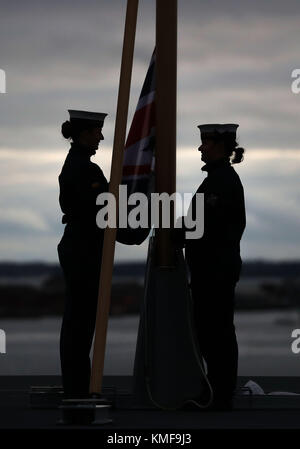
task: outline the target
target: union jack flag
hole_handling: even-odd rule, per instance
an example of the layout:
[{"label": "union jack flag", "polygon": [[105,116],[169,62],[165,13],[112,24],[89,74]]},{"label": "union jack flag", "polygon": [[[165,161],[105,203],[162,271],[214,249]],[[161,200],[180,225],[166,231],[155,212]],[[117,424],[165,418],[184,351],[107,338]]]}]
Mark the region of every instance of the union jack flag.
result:
[{"label": "union jack flag", "polygon": [[[154,154],[155,140],[155,50],[154,50],[142,89],[128,135],[124,150],[123,171],[121,185],[127,185],[127,195],[139,192],[146,194],[148,197],[154,190],[154,172],[155,158]],[[118,229],[118,241],[127,244],[141,244],[147,237],[151,228],[151,222],[148,228],[137,228],[133,229],[129,226],[125,229]],[[128,206],[128,214],[133,206]]]},{"label": "union jack flag", "polygon": [[127,139],[125,146],[124,153],[122,184],[126,184],[128,194],[135,192],[140,192],[148,194],[153,190],[154,184],[154,172],[155,158],[154,154],[155,138],[155,50],[154,50],[142,89],[135,112]]}]

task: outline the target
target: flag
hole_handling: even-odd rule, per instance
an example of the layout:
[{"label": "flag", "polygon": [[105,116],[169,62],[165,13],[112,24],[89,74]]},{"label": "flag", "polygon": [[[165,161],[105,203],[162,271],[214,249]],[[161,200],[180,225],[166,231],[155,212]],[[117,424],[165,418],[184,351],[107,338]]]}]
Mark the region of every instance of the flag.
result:
[{"label": "flag", "polygon": [[148,194],[153,190],[154,184],[154,169],[155,159],[154,155],[155,137],[155,50],[154,50],[146,76],[138,102],[126,142],[124,152],[122,184],[127,185],[128,193],[140,192]]},{"label": "flag", "polygon": [[[133,118],[127,138],[124,150],[124,154],[122,180],[121,184],[127,186],[127,196],[138,192],[143,193],[149,197],[154,190],[154,178],[155,156],[154,152],[155,144],[155,50],[154,50],[138,102]],[[140,244],[145,240],[149,233],[151,228],[150,219],[150,201],[148,210],[149,224],[148,228],[140,228],[133,229],[129,227],[125,229],[119,229],[117,238],[119,242],[127,244]],[[128,206],[128,212],[135,206]]]}]

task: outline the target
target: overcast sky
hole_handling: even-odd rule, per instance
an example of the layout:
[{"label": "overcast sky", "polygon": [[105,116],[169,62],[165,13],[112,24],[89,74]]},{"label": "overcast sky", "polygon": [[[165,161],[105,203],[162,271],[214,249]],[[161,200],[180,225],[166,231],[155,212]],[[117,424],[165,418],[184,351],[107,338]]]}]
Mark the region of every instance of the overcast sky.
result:
[{"label": "overcast sky", "polygon": [[[291,92],[292,70],[300,67],[299,44],[300,1],[203,1],[179,0],[178,23],[178,107],[177,140],[178,145],[177,188],[180,192],[194,192],[203,179],[200,156],[197,150],[199,143],[198,123],[211,122],[234,122],[240,124],[238,136],[241,146],[246,148],[245,161],[235,167],[244,185],[247,210],[247,227],[242,244],[242,259],[300,259],[299,213],[300,171],[300,96]],[[0,69],[6,70],[7,94],[0,94],[0,260],[40,260],[57,261],[56,247],[63,231],[58,203],[58,176],[69,146],[60,134],[61,123],[67,119],[67,109],[85,109],[109,113],[104,128],[105,141],[94,159],[109,177],[126,4],[125,0],[102,0],[0,1]],[[130,123],[154,45],[155,35],[155,0],[140,0],[129,115]],[[147,244],[133,248],[117,245],[116,259],[145,258]]]}]

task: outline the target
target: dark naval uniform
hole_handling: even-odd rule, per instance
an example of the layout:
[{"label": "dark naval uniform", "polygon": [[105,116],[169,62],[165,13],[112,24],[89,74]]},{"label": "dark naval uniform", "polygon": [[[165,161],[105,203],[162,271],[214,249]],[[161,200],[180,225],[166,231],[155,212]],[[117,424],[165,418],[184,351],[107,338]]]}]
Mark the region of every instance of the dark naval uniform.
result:
[{"label": "dark naval uniform", "polygon": [[[186,251],[186,259],[191,275],[191,284],[194,306],[194,315],[200,350],[207,364],[208,378],[213,389],[216,400],[226,400],[230,398],[236,386],[238,359],[238,349],[234,324],[234,295],[236,283],[239,279],[242,262],[240,255],[240,242],[246,223],[243,186],[238,175],[230,163],[229,159],[223,159],[206,164],[202,169],[209,173],[196,192],[204,194],[204,233],[201,239],[190,239],[185,241]],[[194,195],[188,213],[192,213],[195,219],[195,197]]]},{"label": "dark naval uniform", "polygon": [[66,300],[60,338],[60,347],[62,378],[65,393],[88,393],[90,377],[90,361],[89,354],[92,342],[95,324],[104,230],[99,228],[96,223],[96,215],[99,208],[96,204],[96,198],[100,193],[108,191],[108,183],[102,171],[98,165],[90,161],[90,156],[87,149],[78,144],[72,143],[59,177],[60,193],[59,200],[61,209],[64,214],[62,222],[66,224],[63,236],[58,246],[58,253],[66,284]]}]

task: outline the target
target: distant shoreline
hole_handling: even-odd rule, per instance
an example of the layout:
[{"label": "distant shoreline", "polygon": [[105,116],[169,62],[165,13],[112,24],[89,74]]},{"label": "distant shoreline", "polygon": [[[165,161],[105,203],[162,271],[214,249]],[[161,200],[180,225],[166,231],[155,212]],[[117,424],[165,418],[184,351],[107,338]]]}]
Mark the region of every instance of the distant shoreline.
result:
[{"label": "distant shoreline", "polygon": [[[272,276],[289,277],[300,276],[300,260],[284,260],[280,261],[264,260],[245,260],[243,263],[242,273],[243,277],[254,276]],[[6,277],[24,277],[31,276],[56,275],[62,272],[58,263],[49,263],[40,261],[26,262],[0,261],[0,279]],[[117,276],[132,276],[133,273],[137,275],[144,276],[146,264],[146,261],[128,261],[126,262],[116,262],[114,268],[114,274]]]}]

